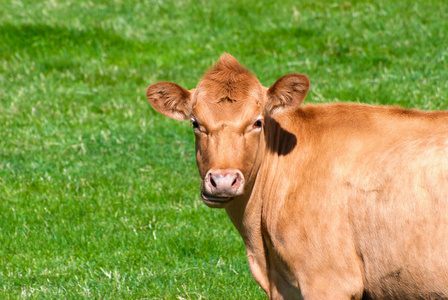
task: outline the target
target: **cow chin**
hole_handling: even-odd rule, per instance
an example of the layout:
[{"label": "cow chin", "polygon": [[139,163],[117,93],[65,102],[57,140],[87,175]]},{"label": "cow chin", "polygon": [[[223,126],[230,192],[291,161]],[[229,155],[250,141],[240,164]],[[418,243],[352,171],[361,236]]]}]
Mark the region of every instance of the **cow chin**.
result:
[{"label": "cow chin", "polygon": [[234,197],[216,197],[208,195],[207,195],[202,192],[201,195],[203,201],[208,207],[213,208],[225,208],[228,204],[234,200]]}]

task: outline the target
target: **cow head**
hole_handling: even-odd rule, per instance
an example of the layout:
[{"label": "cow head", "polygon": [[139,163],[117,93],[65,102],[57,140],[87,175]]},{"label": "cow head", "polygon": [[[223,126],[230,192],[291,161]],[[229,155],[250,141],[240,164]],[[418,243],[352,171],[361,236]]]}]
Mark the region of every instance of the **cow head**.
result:
[{"label": "cow head", "polygon": [[286,75],[277,80],[269,89],[262,86],[256,77],[245,68],[239,64],[237,60],[228,54],[224,54],[212,68],[206,72],[195,89],[188,90],[176,84],[168,82],[159,82],[149,86],[146,93],[147,98],[155,110],[166,116],[178,120],[189,120],[196,139],[196,159],[202,181],[201,190],[202,199],[209,207],[223,207],[241,196],[249,193],[254,181],[264,153],[264,140],[263,131],[268,117],[299,107],[309,90],[309,79],[303,74],[292,74]]}]

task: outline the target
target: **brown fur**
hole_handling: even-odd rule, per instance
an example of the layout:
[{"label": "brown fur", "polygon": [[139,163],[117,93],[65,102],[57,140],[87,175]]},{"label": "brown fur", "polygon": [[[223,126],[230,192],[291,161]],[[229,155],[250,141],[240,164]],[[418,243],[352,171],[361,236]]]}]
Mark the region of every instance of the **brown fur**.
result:
[{"label": "brown fur", "polygon": [[239,64],[237,60],[232,55],[224,54],[218,61],[203,77],[198,85],[199,90],[211,93],[211,101],[215,101],[219,102],[225,100],[232,102],[237,101],[244,101],[249,93],[254,91],[250,88],[258,82],[257,78],[247,69]]},{"label": "brown fur", "polygon": [[[231,56],[225,54],[212,69],[208,71],[195,90],[190,93],[175,85],[169,87],[173,94],[166,95],[166,84],[153,84],[147,90],[148,99],[159,112],[176,119],[188,110],[199,125],[195,130],[197,161],[200,174],[203,180],[209,170],[239,170],[244,177],[244,193],[228,199],[224,202],[204,202],[211,207],[224,207],[245,242],[249,265],[253,276],[271,299],[439,299],[448,299],[448,112],[425,112],[398,108],[355,104],[301,105],[310,85],[306,75],[292,74],[282,77],[268,89],[261,86],[257,79]],[[263,129],[259,130],[254,124],[259,116],[263,116]],[[173,98],[178,99],[179,104],[173,104]],[[181,107],[179,112],[174,111],[177,106]]]}]

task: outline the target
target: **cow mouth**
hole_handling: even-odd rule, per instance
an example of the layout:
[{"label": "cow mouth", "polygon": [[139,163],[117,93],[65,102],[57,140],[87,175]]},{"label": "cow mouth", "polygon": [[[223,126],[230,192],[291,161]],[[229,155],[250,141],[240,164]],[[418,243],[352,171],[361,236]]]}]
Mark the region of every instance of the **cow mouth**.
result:
[{"label": "cow mouth", "polygon": [[234,198],[232,197],[220,197],[208,195],[204,193],[201,193],[201,196],[204,203],[208,206],[214,208],[224,207],[227,204],[231,202]]}]

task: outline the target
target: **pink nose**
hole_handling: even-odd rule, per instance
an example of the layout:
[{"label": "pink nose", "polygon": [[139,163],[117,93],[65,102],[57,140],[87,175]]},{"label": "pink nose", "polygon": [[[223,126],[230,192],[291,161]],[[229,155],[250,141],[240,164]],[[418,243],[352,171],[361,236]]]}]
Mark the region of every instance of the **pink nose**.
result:
[{"label": "pink nose", "polygon": [[204,179],[204,190],[205,194],[212,196],[219,197],[231,197],[241,195],[243,190],[244,182],[244,178],[241,172],[237,170],[229,169],[220,169],[216,170],[210,170],[206,175]]}]

